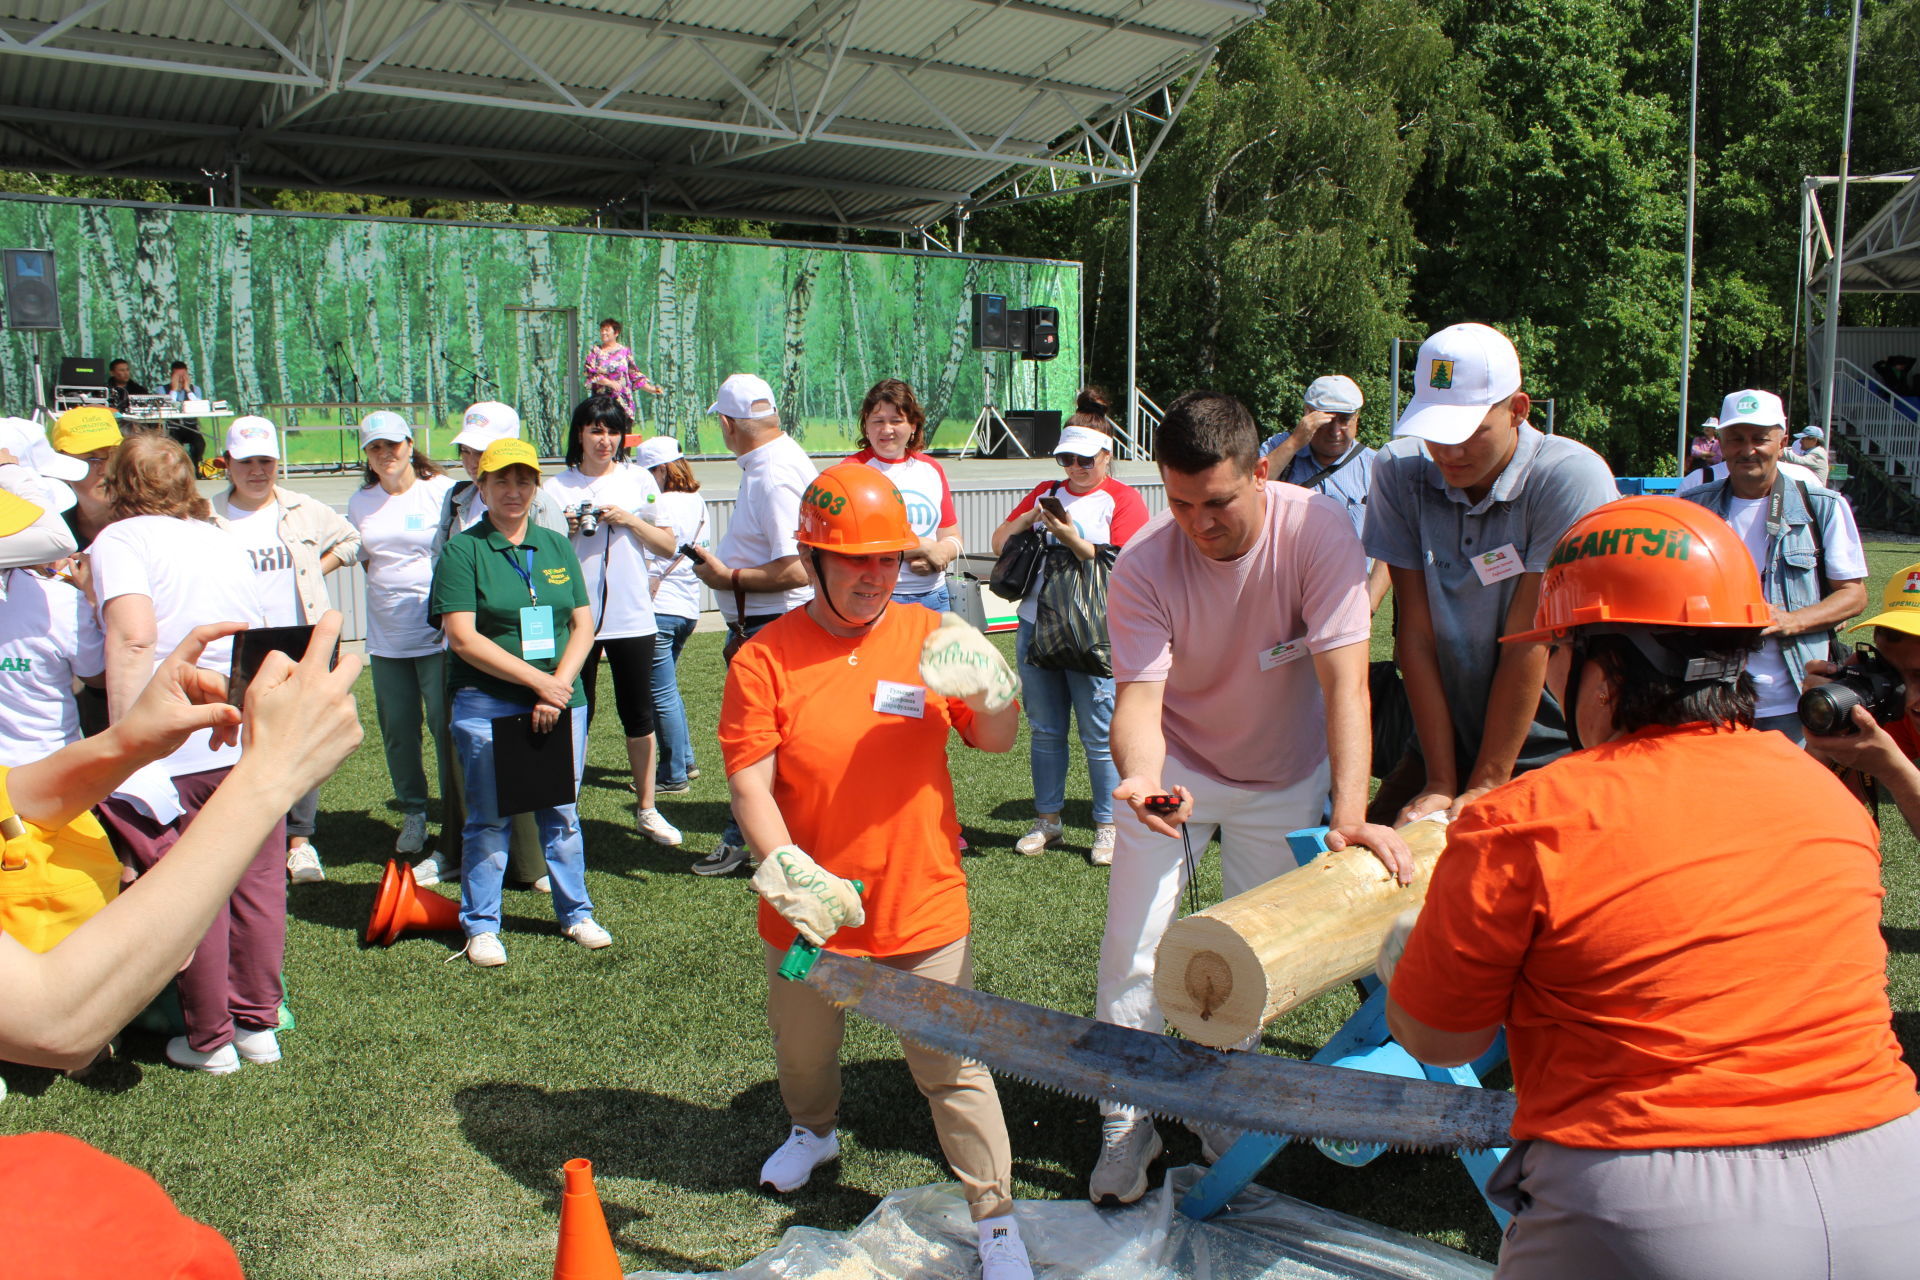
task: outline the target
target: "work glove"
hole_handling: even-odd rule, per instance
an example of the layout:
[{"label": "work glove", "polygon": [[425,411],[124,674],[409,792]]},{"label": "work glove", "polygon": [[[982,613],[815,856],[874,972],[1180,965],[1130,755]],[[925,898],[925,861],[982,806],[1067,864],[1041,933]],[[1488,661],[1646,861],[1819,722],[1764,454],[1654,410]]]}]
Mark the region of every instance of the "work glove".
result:
[{"label": "work glove", "polygon": [[851,883],[819,866],[809,855],[791,844],[774,848],[758,866],[751,881],[755,890],[814,946],[824,946],[828,938],[842,926],[857,927],[866,922],[860,898]]},{"label": "work glove", "polygon": [[990,713],[1002,710],[1014,700],[1016,688],[1015,677],[998,649],[977,629],[954,613],[945,613],[940,627],[925,640],[919,665],[920,676],[930,690],[945,697],[961,697],[974,711]]},{"label": "work glove", "polygon": [[1410,908],[1397,916],[1384,937],[1376,957],[1375,972],[1382,984],[1390,987],[1394,971],[1403,955],[1419,915],[1419,908]]}]

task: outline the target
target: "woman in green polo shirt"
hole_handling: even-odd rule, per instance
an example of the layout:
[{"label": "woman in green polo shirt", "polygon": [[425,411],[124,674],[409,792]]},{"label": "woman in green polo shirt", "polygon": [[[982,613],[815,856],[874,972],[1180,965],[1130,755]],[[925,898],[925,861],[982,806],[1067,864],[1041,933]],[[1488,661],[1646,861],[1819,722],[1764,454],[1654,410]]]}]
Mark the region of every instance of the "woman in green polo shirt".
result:
[{"label": "woman in green polo shirt", "polygon": [[[573,793],[577,796],[585,750],[585,697],[578,676],[593,642],[593,619],[576,556],[566,536],[534,524],[528,517],[542,480],[533,446],[516,438],[490,444],[481,457],[475,483],[486,506],[486,517],[448,541],[434,570],[431,614],[448,639],[453,751],[462,768],[467,804],[463,832],[461,917],[470,963],[486,968],[506,963],[499,934],[510,821],[497,813],[493,719],[531,713],[535,732],[570,732],[573,745]],[[575,803],[534,812],[551,878],[553,906],[564,937],[592,950],[610,945],[612,936],[594,921],[584,877],[584,846]]]}]

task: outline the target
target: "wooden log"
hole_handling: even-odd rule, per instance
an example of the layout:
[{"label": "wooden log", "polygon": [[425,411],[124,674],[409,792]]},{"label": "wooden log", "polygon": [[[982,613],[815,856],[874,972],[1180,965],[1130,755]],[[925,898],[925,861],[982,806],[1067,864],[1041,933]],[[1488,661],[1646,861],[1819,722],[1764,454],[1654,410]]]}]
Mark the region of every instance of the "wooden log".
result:
[{"label": "wooden log", "polygon": [[1411,884],[1400,886],[1369,849],[1358,847],[1320,855],[1310,863],[1218,905],[1176,921],[1166,932],[1156,952],[1154,991],[1168,1022],[1186,1037],[1215,1048],[1232,1047],[1257,1034],[1271,1020],[1322,993],[1372,972],[1378,948],[1396,915],[1422,905],[1434,865],[1445,845],[1446,827],[1439,821],[1422,820],[1399,830],[1414,855],[1416,874]]}]

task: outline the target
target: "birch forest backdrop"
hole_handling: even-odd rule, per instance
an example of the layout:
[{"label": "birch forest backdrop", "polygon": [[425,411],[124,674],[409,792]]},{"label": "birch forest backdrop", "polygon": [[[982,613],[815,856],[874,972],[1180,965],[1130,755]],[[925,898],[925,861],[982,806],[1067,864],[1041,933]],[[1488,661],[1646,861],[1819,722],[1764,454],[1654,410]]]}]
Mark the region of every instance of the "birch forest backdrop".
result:
[{"label": "birch forest backdrop", "polygon": [[[55,249],[64,329],[43,335],[48,379],[63,355],[129,359],[135,380],[159,389],[171,360],[184,359],[210,395],[310,427],[340,418],[339,410],[297,406],[409,404],[441,424],[474,399],[500,399],[521,409],[528,437],[553,454],[583,384],[579,367],[603,317],[619,318],[641,365],[668,393],[641,398],[646,431],[674,433],[689,452],[724,453],[716,420],[704,412],[728,372],[757,371],[775,387],[786,427],[817,453],[843,449],[858,439],[853,419],[866,387],[883,376],[902,376],[915,385],[944,446],[962,442],[982,404],[982,356],[970,349],[969,297],[976,292],[1004,293],[1010,306],[1051,305],[1060,310],[1060,357],[1046,364],[995,357],[996,402],[1003,407],[1070,409],[1080,375],[1079,264],[638,235],[631,233],[193,210],[179,207],[0,199],[0,245]],[[30,410],[32,335],[8,330],[0,355],[0,411]]]}]

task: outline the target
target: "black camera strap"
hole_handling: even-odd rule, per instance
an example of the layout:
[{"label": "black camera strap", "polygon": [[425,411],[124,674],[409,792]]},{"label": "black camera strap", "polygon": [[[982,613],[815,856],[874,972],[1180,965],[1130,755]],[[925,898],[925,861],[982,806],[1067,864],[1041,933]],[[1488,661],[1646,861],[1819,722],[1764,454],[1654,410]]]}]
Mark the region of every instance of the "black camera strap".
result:
[{"label": "black camera strap", "polygon": [[1367,447],[1357,442],[1349,451],[1334,463],[1323,467],[1301,484],[1301,488],[1312,489],[1316,488],[1355,459]]}]

